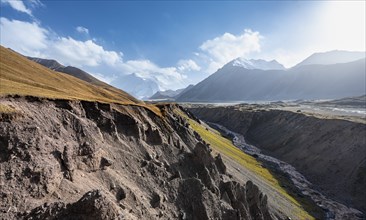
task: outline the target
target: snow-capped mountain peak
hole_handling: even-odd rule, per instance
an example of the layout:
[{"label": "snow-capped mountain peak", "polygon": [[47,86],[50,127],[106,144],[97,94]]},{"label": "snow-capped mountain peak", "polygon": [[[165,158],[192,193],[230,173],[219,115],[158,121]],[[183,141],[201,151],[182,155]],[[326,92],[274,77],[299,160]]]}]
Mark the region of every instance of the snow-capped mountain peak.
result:
[{"label": "snow-capped mountain peak", "polygon": [[281,64],[276,61],[277,60],[268,61],[260,59],[251,59],[249,60],[241,57],[232,61],[232,65],[235,66],[242,67],[246,69],[252,69],[271,70],[282,70],[286,68]]}]

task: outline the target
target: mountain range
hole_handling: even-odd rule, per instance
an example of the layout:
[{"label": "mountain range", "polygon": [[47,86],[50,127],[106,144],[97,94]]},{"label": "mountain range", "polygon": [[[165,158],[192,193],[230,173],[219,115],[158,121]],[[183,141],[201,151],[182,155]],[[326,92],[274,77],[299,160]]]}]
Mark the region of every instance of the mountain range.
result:
[{"label": "mountain range", "polygon": [[[260,101],[306,99],[330,99],[343,97],[360,95],[365,93],[365,52],[331,51],[322,53],[315,53],[298,64],[291,69],[287,69],[275,60],[270,61],[238,58],[228,63],[216,72],[194,86],[191,85],[184,89],[162,91],[158,83],[152,79],[145,79],[134,73],[117,77],[110,84],[116,87],[120,88],[137,98],[142,99],[162,99],[175,100],[179,102],[215,102],[250,101]],[[69,74],[90,83],[110,89],[111,86],[97,79],[90,74],[78,68],[71,66],[64,66],[54,60],[31,57],[27,57],[29,59],[49,68],[49,69]]]},{"label": "mountain range", "polygon": [[177,101],[190,102],[219,102],[242,101],[260,101],[283,100],[306,99],[330,99],[343,97],[360,95],[365,93],[365,53],[340,51],[331,51],[331,52],[315,54],[306,59],[298,65],[290,69],[280,68],[283,66],[275,62],[271,61],[266,63],[262,61],[261,65],[249,65],[247,61],[237,60],[231,61],[216,72],[196,85],[188,91],[181,94]]}]

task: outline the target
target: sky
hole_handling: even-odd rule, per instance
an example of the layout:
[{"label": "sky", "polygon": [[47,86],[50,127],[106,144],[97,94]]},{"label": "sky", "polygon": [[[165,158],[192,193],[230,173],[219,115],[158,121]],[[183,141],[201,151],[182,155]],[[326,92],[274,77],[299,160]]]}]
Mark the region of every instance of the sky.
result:
[{"label": "sky", "polygon": [[230,61],[237,58],[276,60],[289,69],[313,53],[335,50],[365,51],[365,14],[366,6],[364,0],[356,1],[123,1],[111,0],[107,1],[87,0],[70,1],[14,0],[1,0],[0,44],[26,55],[54,59],[65,65],[72,65],[80,68],[108,83],[121,76],[134,73],[143,78],[156,80],[162,90],[183,88],[189,84],[194,84],[205,78]]}]

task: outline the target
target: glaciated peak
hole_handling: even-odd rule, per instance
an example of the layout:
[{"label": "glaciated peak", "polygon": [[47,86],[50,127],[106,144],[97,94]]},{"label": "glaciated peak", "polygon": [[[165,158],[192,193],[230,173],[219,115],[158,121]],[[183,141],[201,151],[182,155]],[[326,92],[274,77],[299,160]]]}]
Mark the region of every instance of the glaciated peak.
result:
[{"label": "glaciated peak", "polygon": [[285,69],[283,65],[277,62],[276,60],[268,61],[261,59],[251,59],[249,60],[241,57],[234,60],[233,59],[232,65],[235,66],[242,67],[246,69],[252,69],[271,70],[281,70]]}]

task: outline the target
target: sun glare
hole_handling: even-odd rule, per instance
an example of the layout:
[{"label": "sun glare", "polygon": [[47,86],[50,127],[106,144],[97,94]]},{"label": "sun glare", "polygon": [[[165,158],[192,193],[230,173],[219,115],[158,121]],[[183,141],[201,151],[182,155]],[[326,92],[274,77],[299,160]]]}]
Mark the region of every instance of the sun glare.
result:
[{"label": "sun glare", "polygon": [[325,49],[330,49],[334,48],[346,50],[365,51],[365,12],[366,8],[365,1],[329,1],[325,2],[321,11],[318,16],[318,21],[317,25],[320,32],[320,36],[323,38],[322,41],[324,43]]}]

